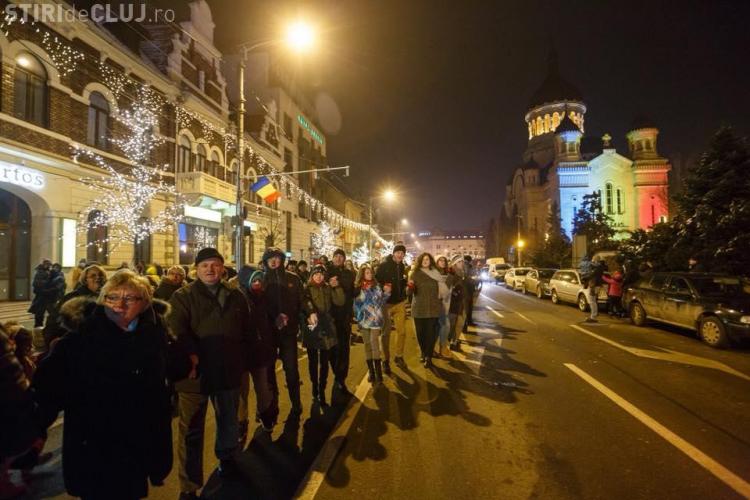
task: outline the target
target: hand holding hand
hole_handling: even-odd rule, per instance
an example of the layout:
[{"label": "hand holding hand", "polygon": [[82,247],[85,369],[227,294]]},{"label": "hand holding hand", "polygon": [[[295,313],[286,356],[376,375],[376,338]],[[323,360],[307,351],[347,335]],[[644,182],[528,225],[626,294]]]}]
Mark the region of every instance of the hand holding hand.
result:
[{"label": "hand holding hand", "polygon": [[287,325],[288,321],[288,317],[286,314],[282,313],[277,316],[277,317],[275,321],[276,326],[279,330],[283,328]]}]

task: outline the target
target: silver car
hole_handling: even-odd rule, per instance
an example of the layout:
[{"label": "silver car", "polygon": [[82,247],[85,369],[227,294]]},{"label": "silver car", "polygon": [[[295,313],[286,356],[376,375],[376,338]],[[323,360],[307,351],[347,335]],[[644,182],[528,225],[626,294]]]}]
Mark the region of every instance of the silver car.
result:
[{"label": "silver car", "polygon": [[523,290],[526,274],[533,269],[529,267],[514,267],[506,273],[505,282],[506,282],[506,286],[514,290]]},{"label": "silver car", "polygon": [[[556,271],[550,280],[549,288],[552,302],[556,304],[564,302],[576,304],[583,313],[589,309],[587,295],[582,285],[580,275],[577,269],[564,269]],[[607,303],[606,287],[601,286],[598,288],[597,303]]]},{"label": "silver car", "polygon": [[533,269],[526,274],[522,292],[527,293],[531,292],[541,299],[550,295],[549,281],[557,270],[555,269]]}]

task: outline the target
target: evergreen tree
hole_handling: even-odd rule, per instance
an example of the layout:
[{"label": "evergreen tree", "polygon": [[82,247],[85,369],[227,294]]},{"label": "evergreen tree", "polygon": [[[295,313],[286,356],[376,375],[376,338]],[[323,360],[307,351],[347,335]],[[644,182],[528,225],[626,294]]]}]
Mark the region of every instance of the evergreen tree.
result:
[{"label": "evergreen tree", "polygon": [[568,267],[570,263],[572,249],[570,240],[562,228],[559,211],[555,203],[547,219],[548,232],[544,240],[532,254],[532,260],[535,266],[561,268]]},{"label": "evergreen tree", "polygon": [[605,249],[613,246],[612,238],[614,237],[615,231],[612,227],[613,219],[602,211],[601,198],[600,192],[595,192],[583,196],[582,206],[577,212],[574,217],[573,224],[573,234],[578,235],[585,235],[587,238],[588,253],[592,253],[601,249]]},{"label": "evergreen tree", "polygon": [[697,164],[688,170],[682,195],[677,198],[679,213],[675,221],[678,237],[675,245],[694,258],[707,270],[731,272],[748,275],[750,268],[750,198],[750,150],[746,139],[737,137],[731,128],[723,127],[715,135],[708,149]]}]

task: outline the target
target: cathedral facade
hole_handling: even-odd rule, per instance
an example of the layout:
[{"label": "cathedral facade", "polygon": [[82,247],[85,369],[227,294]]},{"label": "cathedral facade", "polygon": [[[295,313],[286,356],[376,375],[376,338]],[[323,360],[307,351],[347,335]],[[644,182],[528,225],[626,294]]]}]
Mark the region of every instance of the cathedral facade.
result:
[{"label": "cathedral facade", "polygon": [[555,54],[550,54],[547,77],[533,95],[525,117],[528,133],[528,144],[523,156],[523,160],[507,183],[503,218],[525,240],[532,244],[544,238],[549,228],[548,221],[551,214],[558,213],[567,236],[572,236],[574,215],[581,206],[583,196],[595,192],[600,194],[602,211],[611,218],[618,237],[623,238],[636,229],[647,229],[657,223],[668,220],[668,185],[669,161],[658,154],[657,143],[659,131],[651,121],[643,117],[635,118],[626,136],[628,152],[618,152],[611,144],[611,137],[605,134],[602,138],[584,136],[586,107],[579,90],[561,77]]}]

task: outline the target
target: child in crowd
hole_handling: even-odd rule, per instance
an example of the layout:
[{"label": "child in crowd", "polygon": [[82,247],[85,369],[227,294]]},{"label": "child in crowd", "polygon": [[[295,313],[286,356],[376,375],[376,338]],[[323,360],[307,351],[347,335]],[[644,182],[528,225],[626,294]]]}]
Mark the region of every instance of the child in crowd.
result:
[{"label": "child in crowd", "polygon": [[359,326],[359,330],[363,338],[368,369],[368,382],[383,382],[382,367],[379,344],[384,321],[384,306],[390,295],[392,289],[387,284],[382,288],[375,279],[373,269],[368,265],[364,265],[359,269],[355,282],[355,297],[354,302],[355,318]]}]

